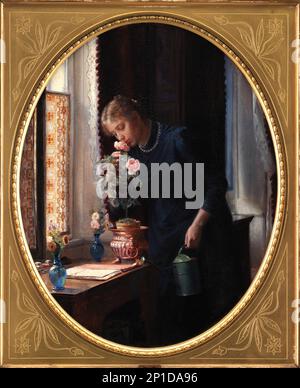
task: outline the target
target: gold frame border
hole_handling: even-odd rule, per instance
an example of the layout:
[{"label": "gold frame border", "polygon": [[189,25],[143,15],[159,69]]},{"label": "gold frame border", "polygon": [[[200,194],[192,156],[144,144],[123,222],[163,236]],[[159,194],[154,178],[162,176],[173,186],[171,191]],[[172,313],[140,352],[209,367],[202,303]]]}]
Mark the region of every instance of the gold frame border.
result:
[{"label": "gold frame border", "polygon": [[[78,39],[61,54],[57,60],[51,61],[52,65],[46,69],[41,80],[34,89],[35,91],[32,97],[27,100],[25,111],[21,116],[22,118],[17,130],[13,150],[13,162],[11,172],[11,205],[13,222],[22,257],[32,280],[38,291],[42,296],[48,307],[73,331],[87,341],[104,349],[128,356],[157,357],[174,355],[194,348],[210,340],[230,325],[234,318],[244,311],[258,291],[272,264],[278,248],[284,225],[287,193],[287,173],[286,164],[287,156],[279,126],[267,97],[268,93],[263,90],[243,59],[221,40],[202,27],[200,22],[192,22],[183,17],[164,15],[166,13],[153,11],[150,15],[145,15],[145,12],[135,12],[135,16],[127,16],[108,22],[101,22],[100,26]],[[226,54],[235,64],[245,76],[258,98],[264,111],[269,125],[275,151],[278,177],[278,189],[276,213],[271,236],[266,253],[259,270],[249,289],[232,311],[210,329],[196,337],[179,344],[157,348],[142,348],[125,346],[108,341],[90,332],[70,317],[54,299],[44,285],[33,264],[24,233],[20,214],[19,182],[20,164],[24,140],[29,122],[39,98],[45,88],[48,81],[59,65],[80,47],[97,36],[110,30],[124,25],[147,22],[167,24],[179,27],[193,32],[209,41]]]}]

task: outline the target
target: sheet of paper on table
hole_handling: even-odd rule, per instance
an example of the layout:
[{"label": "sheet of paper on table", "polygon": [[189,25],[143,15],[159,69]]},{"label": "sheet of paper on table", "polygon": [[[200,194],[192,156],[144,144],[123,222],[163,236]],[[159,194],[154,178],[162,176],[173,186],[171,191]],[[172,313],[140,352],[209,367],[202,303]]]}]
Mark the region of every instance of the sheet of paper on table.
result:
[{"label": "sheet of paper on table", "polygon": [[107,280],[116,275],[122,272],[120,269],[108,269],[92,268],[88,268],[84,266],[78,266],[67,269],[67,278],[80,279],[102,280]]}]

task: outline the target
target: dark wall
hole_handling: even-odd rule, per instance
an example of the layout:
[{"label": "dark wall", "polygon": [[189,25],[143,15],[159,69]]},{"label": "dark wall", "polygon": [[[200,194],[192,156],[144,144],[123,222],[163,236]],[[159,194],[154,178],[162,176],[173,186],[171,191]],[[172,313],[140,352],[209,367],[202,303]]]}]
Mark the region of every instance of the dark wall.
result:
[{"label": "dark wall", "polygon": [[[186,125],[200,140],[198,144],[199,152],[207,151],[224,169],[225,109],[224,84],[224,56],[222,52],[210,43],[195,34],[176,27],[160,24],[136,24],[115,29],[102,35],[98,39],[99,112],[100,113],[105,105],[115,94],[124,94],[140,100],[152,118],[175,125]],[[105,153],[111,151],[111,140],[105,139],[104,144]]]},{"label": "dark wall", "polygon": [[217,48],[207,41],[191,33],[186,32],[186,59],[185,80],[186,84],[185,113],[185,122],[188,128],[196,134],[200,134],[200,138],[202,141],[198,143],[201,148],[201,152],[208,151],[209,155],[218,163],[220,167],[225,168],[225,86],[224,57],[223,53]]}]

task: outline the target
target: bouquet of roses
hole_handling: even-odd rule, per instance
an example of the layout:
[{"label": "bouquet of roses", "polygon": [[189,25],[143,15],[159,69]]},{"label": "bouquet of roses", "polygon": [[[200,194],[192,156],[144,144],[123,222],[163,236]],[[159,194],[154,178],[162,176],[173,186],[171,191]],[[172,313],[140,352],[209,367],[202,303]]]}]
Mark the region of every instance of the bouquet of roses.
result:
[{"label": "bouquet of roses", "polygon": [[[112,154],[100,160],[97,166],[96,174],[99,178],[96,186],[97,196],[102,199],[107,200],[114,207],[121,207],[125,212],[125,218],[127,218],[128,212],[128,208],[138,204],[138,199],[128,196],[128,186],[131,180],[139,175],[140,171],[140,162],[136,159],[128,157],[129,146],[124,142],[116,142],[114,144],[115,150]],[[127,186],[123,189],[123,195],[120,194],[121,181],[124,185],[124,180]]]}]

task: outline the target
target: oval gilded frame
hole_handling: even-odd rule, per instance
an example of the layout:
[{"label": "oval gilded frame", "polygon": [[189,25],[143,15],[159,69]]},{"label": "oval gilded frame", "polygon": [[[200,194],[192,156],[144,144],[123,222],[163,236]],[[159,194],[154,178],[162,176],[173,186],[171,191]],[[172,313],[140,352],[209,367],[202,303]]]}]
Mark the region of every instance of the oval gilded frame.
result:
[{"label": "oval gilded frame", "polygon": [[[241,55],[230,48],[230,42],[225,42],[202,26],[200,22],[192,21],[185,17],[174,16],[170,13],[154,12],[145,15],[145,11],[131,15],[130,12],[121,18],[100,22],[98,26],[74,41],[59,55],[58,60],[54,58],[49,67],[43,72],[41,80],[35,84],[33,95],[28,97],[25,110],[22,115],[17,130],[14,143],[11,167],[11,208],[14,227],[21,254],[34,285],[42,296],[48,307],[73,331],[89,342],[104,349],[128,356],[157,357],[174,355],[194,348],[208,341],[216,336],[232,323],[235,318],[243,312],[257,293],[273,263],[282,233],[285,217],[287,190],[287,158],[282,134],[267,91],[261,86]],[[150,22],[175,26],[190,31],[212,43],[231,59],[247,79],[259,100],[268,122],[273,142],[276,158],[278,182],[277,189],[277,204],[273,228],[266,252],[257,274],[250,287],[241,299],[229,313],[215,325],[202,334],[181,343],[163,347],[151,348],[142,348],[127,346],[115,343],[100,337],[85,328],[67,314],[64,310],[53,298],[35,268],[28,246],[23,228],[20,208],[19,185],[20,167],[23,147],[28,126],[38,100],[55,70],[70,56],[79,48],[97,36],[115,28],[131,24]]]}]

